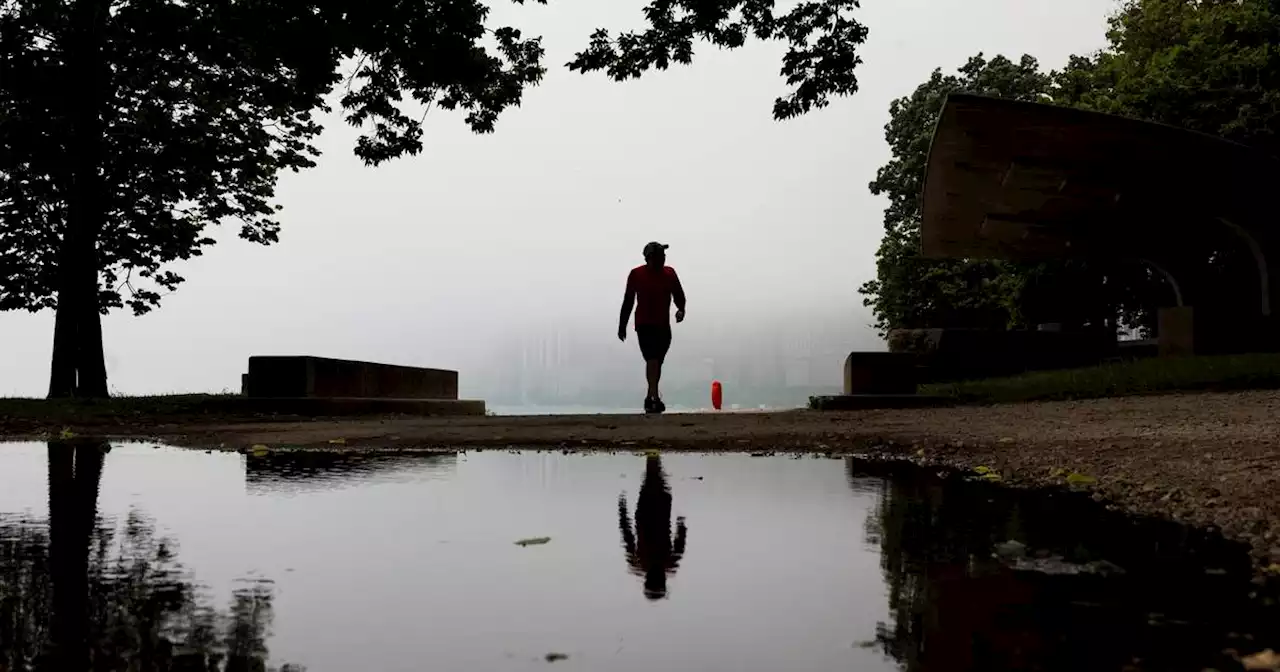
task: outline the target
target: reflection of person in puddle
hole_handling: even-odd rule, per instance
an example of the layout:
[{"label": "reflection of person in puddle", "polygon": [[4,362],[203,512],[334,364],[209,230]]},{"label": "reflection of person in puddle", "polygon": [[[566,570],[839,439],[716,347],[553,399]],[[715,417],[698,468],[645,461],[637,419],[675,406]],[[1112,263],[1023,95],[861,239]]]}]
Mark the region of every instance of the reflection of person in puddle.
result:
[{"label": "reflection of person in puddle", "polygon": [[651,600],[663,599],[667,594],[666,580],[668,574],[674,574],[685,549],[686,528],[683,516],[677,518],[674,541],[671,532],[672,498],[662,469],[660,457],[656,455],[646,457],[646,470],[637,501],[634,531],[627,510],[625,492],[618,499],[619,523],[628,563],[633,574],[644,577],[644,595]]}]

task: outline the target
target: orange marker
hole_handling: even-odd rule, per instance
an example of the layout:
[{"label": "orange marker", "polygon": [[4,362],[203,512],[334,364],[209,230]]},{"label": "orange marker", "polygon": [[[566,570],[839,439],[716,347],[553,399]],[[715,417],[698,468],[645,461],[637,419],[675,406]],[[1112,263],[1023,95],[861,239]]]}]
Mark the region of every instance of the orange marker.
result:
[{"label": "orange marker", "polygon": [[718,380],[712,382],[711,389],[711,399],[713,408],[718,411],[722,406],[722,385]]}]

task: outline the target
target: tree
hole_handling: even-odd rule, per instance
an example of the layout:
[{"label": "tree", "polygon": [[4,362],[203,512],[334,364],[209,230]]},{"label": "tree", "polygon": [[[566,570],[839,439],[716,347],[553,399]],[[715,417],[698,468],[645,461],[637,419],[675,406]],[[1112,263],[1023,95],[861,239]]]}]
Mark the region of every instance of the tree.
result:
[{"label": "tree", "polygon": [[[144,314],[183,281],[169,264],[198,255],[213,242],[204,231],[227,220],[240,224],[240,238],[264,245],[278,240],[278,207],[272,203],[278,174],[314,166],[317,114],[336,90],[345,121],[364,130],[353,151],[370,166],[422,151],[422,120],[405,108],[405,97],[420,106],[462,111],[471,130],[484,133],[544,75],[540,38],[527,38],[515,27],[486,27],[488,8],[478,0],[393,2],[336,0],[0,0],[0,192],[0,310],[57,310],[49,396],[105,397],[108,393],[102,353],[101,313],[123,306]],[[692,61],[695,40],[735,49],[751,37],[788,43],[781,70],[792,90],[774,105],[774,116],[782,120],[826,105],[831,96],[856,92],[857,49],[867,30],[850,16],[857,0],[809,0],[778,16],[772,0],[655,0],[645,8],[646,30],[616,36],[600,30],[567,67],[580,72],[603,71],[617,81]]]}]

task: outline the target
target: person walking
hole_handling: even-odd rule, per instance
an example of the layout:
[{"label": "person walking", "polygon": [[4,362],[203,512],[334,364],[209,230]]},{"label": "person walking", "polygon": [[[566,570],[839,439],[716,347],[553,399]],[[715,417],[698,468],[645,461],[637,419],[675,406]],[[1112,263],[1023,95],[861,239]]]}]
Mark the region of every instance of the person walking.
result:
[{"label": "person walking", "polygon": [[659,389],[663,363],[672,341],[670,310],[673,300],[676,307],[675,320],[679,324],[685,317],[686,299],[681,283],[674,269],[666,265],[666,252],[668,245],[650,241],[643,248],[644,264],[631,270],[628,276],[618,326],[618,339],[625,342],[627,334],[627,324],[634,306],[635,312],[635,331],[641,353],[646,363],[646,376],[648,388],[644,403],[645,413],[661,413],[666,410]]}]

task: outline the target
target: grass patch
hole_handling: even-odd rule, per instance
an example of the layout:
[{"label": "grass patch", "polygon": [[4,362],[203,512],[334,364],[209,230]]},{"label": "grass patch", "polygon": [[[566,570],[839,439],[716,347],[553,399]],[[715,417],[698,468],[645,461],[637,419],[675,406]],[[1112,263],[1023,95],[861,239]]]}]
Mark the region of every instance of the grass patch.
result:
[{"label": "grass patch", "polygon": [[75,424],[107,422],[123,423],[145,419],[188,418],[193,416],[216,415],[233,411],[239,396],[228,394],[181,394],[177,395],[138,396],[114,397],[100,400],[64,399],[0,398],[0,420],[20,421],[43,424]]},{"label": "grass patch", "polygon": [[952,398],[960,403],[978,404],[1098,398],[1190,391],[1219,391],[1280,388],[1280,354],[1248,354],[1238,355],[1173,358],[1147,358],[1080,369],[1034,372],[1010,377],[948,383],[922,385],[919,392]]}]

